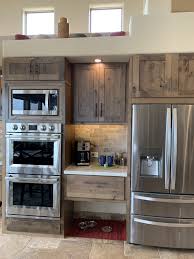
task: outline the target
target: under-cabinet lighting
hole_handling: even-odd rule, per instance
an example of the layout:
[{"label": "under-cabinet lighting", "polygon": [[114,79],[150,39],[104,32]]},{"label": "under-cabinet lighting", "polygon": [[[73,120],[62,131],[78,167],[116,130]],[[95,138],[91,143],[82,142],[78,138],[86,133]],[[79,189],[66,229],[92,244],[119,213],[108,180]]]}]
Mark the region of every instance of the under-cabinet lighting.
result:
[{"label": "under-cabinet lighting", "polygon": [[102,61],[103,60],[97,58],[93,61],[95,61],[95,63],[101,63]]}]

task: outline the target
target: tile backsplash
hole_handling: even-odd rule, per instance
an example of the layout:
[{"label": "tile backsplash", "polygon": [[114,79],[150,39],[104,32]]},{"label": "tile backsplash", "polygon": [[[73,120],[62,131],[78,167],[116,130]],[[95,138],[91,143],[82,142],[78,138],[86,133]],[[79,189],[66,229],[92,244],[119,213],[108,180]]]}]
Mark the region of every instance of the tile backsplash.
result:
[{"label": "tile backsplash", "polygon": [[76,140],[86,140],[90,141],[92,145],[91,150],[91,151],[95,151],[99,153],[99,154],[120,152],[119,153],[127,152],[127,125],[76,125],[75,128],[75,136]]}]

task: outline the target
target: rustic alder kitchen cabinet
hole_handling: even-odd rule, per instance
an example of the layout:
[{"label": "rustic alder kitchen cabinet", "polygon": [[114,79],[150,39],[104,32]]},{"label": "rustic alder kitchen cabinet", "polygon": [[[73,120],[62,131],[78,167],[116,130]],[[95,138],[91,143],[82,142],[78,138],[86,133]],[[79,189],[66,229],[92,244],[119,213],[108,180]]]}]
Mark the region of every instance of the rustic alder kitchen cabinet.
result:
[{"label": "rustic alder kitchen cabinet", "polygon": [[107,200],[124,201],[125,197],[124,196],[124,177],[96,176],[87,176],[71,175],[67,175],[66,178],[66,186],[65,197],[63,198],[73,200],[77,198],[78,199],[92,199]]},{"label": "rustic alder kitchen cabinet", "polygon": [[161,54],[149,55],[136,55],[132,57],[132,86],[131,93],[133,98],[144,97],[190,97],[194,96],[194,54],[193,53],[189,54]]},{"label": "rustic alder kitchen cabinet", "polygon": [[4,80],[22,80],[20,81],[26,80],[24,81],[31,80],[46,80],[44,81],[53,80],[64,80],[64,58],[62,57],[32,57],[34,58],[29,57],[26,57],[22,58],[5,58],[4,61]]},{"label": "rustic alder kitchen cabinet", "polygon": [[133,78],[132,93],[132,97],[157,97],[168,96],[171,89],[171,59],[170,55],[166,54],[159,54],[155,55],[137,55],[133,56],[132,60],[133,64]]},{"label": "rustic alder kitchen cabinet", "polygon": [[123,63],[111,63],[109,64],[75,64],[74,67],[73,79],[74,83],[74,121],[77,123],[85,123],[83,122],[94,123],[98,122],[107,123],[124,123],[126,118],[126,71],[127,65]]},{"label": "rustic alder kitchen cabinet", "polygon": [[182,96],[185,97],[189,97],[194,96],[194,54],[192,53],[190,54],[174,54],[173,58],[172,69],[172,89],[175,94],[180,97]]}]

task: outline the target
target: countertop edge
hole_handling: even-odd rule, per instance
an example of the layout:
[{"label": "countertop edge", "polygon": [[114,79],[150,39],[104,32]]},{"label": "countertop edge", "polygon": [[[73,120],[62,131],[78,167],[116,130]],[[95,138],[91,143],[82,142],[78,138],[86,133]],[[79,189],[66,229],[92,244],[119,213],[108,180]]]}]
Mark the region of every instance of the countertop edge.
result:
[{"label": "countertop edge", "polygon": [[102,171],[82,171],[74,170],[70,170],[66,169],[68,170],[64,170],[64,175],[75,175],[92,176],[105,176],[109,177],[107,176],[120,177],[125,177],[126,179],[127,175],[127,172],[116,172],[106,171],[108,172]]}]

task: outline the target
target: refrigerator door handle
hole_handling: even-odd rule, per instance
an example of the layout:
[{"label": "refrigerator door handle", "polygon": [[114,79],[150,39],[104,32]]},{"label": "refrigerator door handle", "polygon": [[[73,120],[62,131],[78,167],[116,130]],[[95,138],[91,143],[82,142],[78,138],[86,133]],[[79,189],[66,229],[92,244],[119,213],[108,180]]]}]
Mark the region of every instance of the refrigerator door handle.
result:
[{"label": "refrigerator door handle", "polygon": [[173,108],[172,113],[172,143],[171,160],[171,190],[175,190],[176,182],[176,176],[177,158],[177,108]]},{"label": "refrigerator door handle", "polygon": [[169,189],[170,175],[170,160],[171,144],[171,108],[167,108],[166,117],[166,126],[165,143],[165,189]]}]

